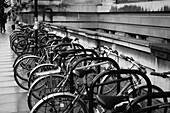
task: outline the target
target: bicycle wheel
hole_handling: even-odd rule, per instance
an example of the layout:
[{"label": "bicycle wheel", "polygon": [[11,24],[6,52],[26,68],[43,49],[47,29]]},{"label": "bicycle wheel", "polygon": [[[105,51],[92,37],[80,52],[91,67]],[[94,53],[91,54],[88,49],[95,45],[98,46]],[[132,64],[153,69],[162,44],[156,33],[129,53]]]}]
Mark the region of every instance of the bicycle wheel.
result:
[{"label": "bicycle wheel", "polygon": [[[134,97],[139,97],[141,95],[145,95],[147,94],[147,90],[148,90],[146,86],[144,85],[142,86],[140,86],[134,89],[132,89],[134,90],[130,92],[129,95],[132,95]],[[163,97],[159,98],[152,98],[152,106],[155,106],[163,103],[167,103],[168,102],[168,98],[166,97],[161,96]],[[165,92],[159,87],[155,85],[152,85],[152,92],[155,93],[159,93],[161,94]],[[167,113],[167,109],[168,110],[165,106],[165,108],[157,109],[152,111],[151,113]],[[147,102],[148,100],[146,99],[138,103],[139,106],[140,104],[142,108],[145,107],[147,107]],[[141,112],[144,113],[146,112]]]},{"label": "bicycle wheel", "polygon": [[[93,96],[91,93],[93,92],[95,87],[100,86],[102,86],[108,84],[116,83],[116,84],[115,86],[117,87],[115,88],[116,94],[114,91],[113,93],[116,97],[117,95],[120,96],[124,96],[129,97],[129,95],[125,93],[122,94],[124,95],[118,95],[122,93],[119,92],[122,92],[122,89],[118,89],[122,87],[117,86],[119,87],[116,86],[117,84],[118,85],[122,86],[121,85],[120,82],[126,80],[124,81],[128,80],[132,81],[129,83],[133,83],[132,78],[131,76],[127,77],[125,76],[128,75],[132,75],[134,74],[140,76],[138,77],[142,77],[146,84],[147,92],[147,93],[151,93],[152,91],[152,87],[151,82],[147,75],[138,70],[137,70],[122,69],[118,70],[112,70],[106,71],[102,73],[101,73],[94,78],[93,81],[93,82],[90,87],[90,94],[89,92],[90,96],[88,97],[90,97],[89,101],[91,101],[91,99]],[[104,77],[108,75],[110,76],[113,75],[118,78],[114,80],[106,83],[98,83],[99,80]],[[117,107],[121,107],[121,112],[122,112],[125,113],[123,112],[127,109],[126,108],[127,103],[124,103],[126,104],[125,107],[123,103],[119,102],[121,103],[117,106],[115,106],[114,105],[113,110],[118,110]],[[93,103],[92,102],[88,102],[91,104],[88,106],[93,106]],[[148,105],[149,105],[151,101],[148,101]],[[120,100],[123,102],[126,100]],[[129,98],[130,101],[133,99]],[[134,112],[130,112],[128,113],[132,113]],[[101,106],[104,107],[105,109],[105,106]],[[128,103],[130,102],[128,101],[127,101]],[[115,107],[117,108],[114,108]]]},{"label": "bicycle wheel", "polygon": [[61,43],[62,39],[60,38],[61,39],[57,38],[59,39],[48,40],[50,41],[46,42],[46,45],[56,45],[60,43]]},{"label": "bicycle wheel", "polygon": [[37,65],[43,62],[40,60],[42,58],[35,56],[27,56],[25,57],[24,57],[17,62],[16,63],[15,67],[14,68],[14,76],[18,76],[20,79],[28,81],[29,72]]},{"label": "bicycle wheel", "polygon": [[[54,74],[56,75],[50,75],[38,78],[38,79],[34,81],[34,82],[31,86],[28,92],[27,99],[28,106],[30,110],[31,110],[34,105],[41,99],[46,96],[50,94],[58,92],[58,90],[60,87],[60,86],[64,79],[64,76],[59,74]],[[64,86],[64,89],[60,90],[63,91],[69,91],[70,85],[69,87],[69,82],[66,82]]]},{"label": "bicycle wheel", "polygon": [[[111,83],[113,84],[109,84],[101,86],[98,87],[98,92],[97,90],[98,94],[107,95],[117,95],[118,94],[117,89],[118,85],[117,87],[117,83]],[[112,81],[117,80],[117,75],[112,74],[109,74],[105,75],[102,79],[101,77],[101,81],[98,83],[104,83]]]},{"label": "bicycle wheel", "polygon": [[[106,70],[118,70],[120,69],[118,64],[112,59],[107,57],[85,57],[80,59],[76,62],[74,64],[71,68],[71,72],[75,73],[77,76],[81,78],[85,76],[87,83],[87,85],[89,85],[93,82],[92,81],[96,76],[98,74]],[[97,89],[98,91],[97,87],[96,90],[92,93],[96,93],[97,95]],[[100,83],[101,83],[101,79],[97,82]]]},{"label": "bicycle wheel", "polygon": [[[99,57],[97,53],[93,50],[89,49],[72,49],[74,50],[69,50],[65,53],[64,54],[68,53],[66,54],[69,54],[65,56],[67,57],[63,59],[62,58],[60,62],[62,62],[62,69],[64,67],[63,71],[64,70],[67,72],[79,59],[87,57]],[[83,62],[81,63],[77,66],[75,67],[80,67],[86,64],[83,64],[86,62]]]},{"label": "bicycle wheel", "polygon": [[72,43],[60,43],[62,44],[57,44],[53,49],[53,50],[56,54],[56,55],[68,50],[73,49],[84,49],[84,47],[80,44],[74,43],[70,44]]},{"label": "bicycle wheel", "polygon": [[[169,110],[170,103],[168,102],[164,102],[162,101],[164,97],[165,98],[170,97],[170,92],[163,92],[159,93],[157,92],[153,92],[155,93],[151,93],[139,96],[132,101],[131,105],[127,106],[127,113],[133,113],[131,112],[136,113],[169,113],[170,109]],[[151,99],[152,103],[151,105],[148,105],[148,101],[150,101]],[[136,107],[137,106],[139,107]]]},{"label": "bicycle wheel", "polygon": [[[133,89],[130,89],[128,92],[129,95],[134,95],[136,97],[140,95],[148,94],[147,93],[148,91],[146,90],[148,90],[146,85],[139,85],[141,86],[137,86]],[[155,85],[152,85],[152,92],[161,92],[159,93],[164,92],[161,88]],[[166,103],[167,102],[167,98],[165,98]]]},{"label": "bicycle wheel", "polygon": [[56,113],[64,112],[81,113],[88,113],[88,110],[85,103],[80,99],[76,99],[75,95],[68,93],[54,93],[56,94],[52,94],[47,96],[42,99],[34,106],[30,112],[31,113],[43,113],[41,112],[47,113],[51,113],[55,112]]},{"label": "bicycle wheel", "polygon": [[[136,74],[122,74],[120,77],[120,79],[124,78],[131,77],[131,79],[124,80],[118,83],[119,82],[111,83],[113,84],[104,85],[100,86],[98,90],[98,94],[107,95],[122,95],[129,94],[128,90],[129,91],[133,91],[131,90],[135,89],[136,86],[139,87],[137,86],[141,85],[141,81],[142,79]],[[105,83],[117,80],[117,78],[118,80],[117,75],[108,73],[107,75],[102,78],[101,83]],[[119,84],[119,88],[118,86]],[[146,86],[145,87],[146,89]]]},{"label": "bicycle wheel", "polygon": [[28,90],[28,81],[26,80],[24,80],[20,78],[19,77],[14,75],[14,79],[16,83],[17,83],[19,87],[25,90]]},{"label": "bicycle wheel", "polygon": [[[56,71],[56,66],[53,64],[41,64],[37,66],[32,69],[29,74],[28,83],[28,87],[30,87],[33,82],[38,78],[41,76],[37,76],[36,73],[38,72],[42,72],[50,70],[48,71],[53,70],[55,69]],[[46,76],[45,74],[44,76]]]},{"label": "bicycle wheel", "polygon": [[24,40],[20,40],[16,43],[18,44],[14,44],[13,49],[13,50],[15,53],[15,54],[19,55],[23,53],[25,51],[27,51],[28,46],[28,42],[27,41],[23,39]]},{"label": "bicycle wheel", "polygon": [[14,68],[16,64],[21,58],[22,58],[26,56],[29,56],[34,54],[27,53],[23,53],[23,54],[18,55],[14,61],[13,66]]},{"label": "bicycle wheel", "polygon": [[10,46],[13,51],[17,43],[21,40],[22,40],[24,39],[20,37],[25,35],[22,33],[16,33],[10,36]]}]

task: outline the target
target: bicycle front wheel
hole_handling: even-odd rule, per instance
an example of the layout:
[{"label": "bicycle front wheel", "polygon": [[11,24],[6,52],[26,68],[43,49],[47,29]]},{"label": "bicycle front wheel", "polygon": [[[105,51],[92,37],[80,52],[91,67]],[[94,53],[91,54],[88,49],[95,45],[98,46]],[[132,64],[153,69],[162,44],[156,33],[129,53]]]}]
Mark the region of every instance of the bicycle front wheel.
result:
[{"label": "bicycle front wheel", "polygon": [[[34,82],[31,86],[28,92],[27,97],[28,106],[30,110],[31,110],[34,105],[41,99],[46,96],[50,94],[58,92],[58,90],[64,79],[64,76],[59,74],[55,75],[51,76],[53,75],[46,76],[39,78],[36,80]],[[70,85],[69,87],[69,82],[66,82],[65,86],[64,86],[62,91],[69,91]]]},{"label": "bicycle front wheel", "polygon": [[40,57],[31,55],[32,56],[26,56],[22,58],[18,61],[16,63],[14,67],[14,76],[18,76],[19,78],[23,80],[28,81],[29,73],[29,72],[41,62]]},{"label": "bicycle front wheel", "polygon": [[[32,84],[37,78],[42,77],[40,76],[36,76],[36,73],[39,72],[43,72],[53,70],[57,70],[55,68],[57,67],[53,64],[42,64],[38,65],[31,70],[29,74],[28,83],[28,87],[29,89]],[[42,76],[47,76],[45,75],[44,75]]]},{"label": "bicycle front wheel", "polygon": [[80,99],[77,100],[75,96],[75,95],[68,93],[54,93],[56,94],[52,94],[45,97],[38,102],[33,108],[30,113],[58,113],[62,112],[60,113],[66,112],[64,113],[68,112],[71,113],[69,112],[76,113],[88,113],[88,110],[84,102]]}]

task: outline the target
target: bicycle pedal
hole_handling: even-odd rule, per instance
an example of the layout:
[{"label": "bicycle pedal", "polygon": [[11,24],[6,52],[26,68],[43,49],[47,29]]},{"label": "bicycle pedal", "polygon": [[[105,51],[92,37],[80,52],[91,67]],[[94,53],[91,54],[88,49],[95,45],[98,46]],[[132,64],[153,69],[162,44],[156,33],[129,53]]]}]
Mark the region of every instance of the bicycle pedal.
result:
[{"label": "bicycle pedal", "polygon": [[30,72],[29,73],[28,71],[27,76],[29,79]]},{"label": "bicycle pedal", "polygon": [[54,111],[52,107],[51,109],[50,107],[49,112],[53,113]]},{"label": "bicycle pedal", "polygon": [[127,104],[128,106],[128,101],[126,104],[126,102],[122,102],[118,104],[116,106],[115,104],[114,111],[119,112],[123,112],[126,108]]},{"label": "bicycle pedal", "polygon": [[85,95],[83,95],[82,99],[84,100],[88,100],[89,98]]}]

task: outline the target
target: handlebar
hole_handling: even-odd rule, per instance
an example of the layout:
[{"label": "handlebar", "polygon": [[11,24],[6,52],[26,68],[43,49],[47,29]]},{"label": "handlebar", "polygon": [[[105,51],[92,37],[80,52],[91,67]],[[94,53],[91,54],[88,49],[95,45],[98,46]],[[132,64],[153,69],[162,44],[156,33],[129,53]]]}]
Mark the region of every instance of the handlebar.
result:
[{"label": "handlebar", "polygon": [[[120,54],[120,57],[125,60],[131,63],[137,67],[141,72],[146,73],[147,73],[146,68],[149,68],[150,70],[150,68],[143,65],[133,59],[133,57],[126,56],[122,54]],[[153,68],[152,70],[154,70]]]},{"label": "handlebar", "polygon": [[132,62],[133,61],[138,64],[140,64],[136,62],[133,58],[134,57],[129,57],[122,54],[120,54],[120,57],[125,60],[128,61]]},{"label": "handlebar", "polygon": [[150,75],[158,76],[164,78],[170,78],[170,71],[166,71],[168,72],[151,72]]},{"label": "handlebar", "polygon": [[116,50],[112,50],[114,49],[107,47],[109,46],[99,46],[104,49],[104,51],[107,55],[112,54],[118,56],[118,51]]},{"label": "handlebar", "polygon": [[[116,57],[126,60],[124,61],[127,61],[131,63],[138,68],[141,72],[146,73],[146,69],[149,69],[155,71],[155,70],[149,67],[143,65],[136,61],[135,61],[133,57],[126,56],[122,54],[119,55],[118,51],[116,50],[112,50],[114,49],[107,47],[109,46],[101,45],[100,46],[101,49],[100,50],[104,49],[103,50],[102,52],[100,51],[99,50],[100,54],[104,55],[105,53],[108,57],[110,54],[117,56]],[[96,49],[97,48],[98,50],[98,47],[92,49]]]},{"label": "handlebar", "polygon": [[80,40],[77,38],[65,37],[61,39],[65,42],[75,43],[73,42],[78,41]]}]

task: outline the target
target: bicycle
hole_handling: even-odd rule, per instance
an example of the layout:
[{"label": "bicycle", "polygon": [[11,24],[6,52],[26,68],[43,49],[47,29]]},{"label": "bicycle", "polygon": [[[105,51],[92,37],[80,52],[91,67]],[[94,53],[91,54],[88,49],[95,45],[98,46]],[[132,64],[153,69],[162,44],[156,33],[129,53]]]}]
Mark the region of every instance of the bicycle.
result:
[{"label": "bicycle", "polygon": [[[66,58],[67,56],[72,57],[67,60],[69,60],[67,64],[65,73],[62,73],[64,72],[58,70],[54,70],[42,72],[35,73],[38,68],[36,70],[36,67],[34,71],[33,69],[31,74],[34,73],[36,74],[33,76],[37,77],[35,76],[41,76],[37,78],[41,78],[40,77],[42,78],[38,80],[37,81],[32,83],[33,84],[28,86],[31,86],[29,90],[28,96],[29,100],[28,98],[28,103],[32,103],[30,101],[32,100],[30,99],[32,95],[32,93],[37,92],[39,91],[34,89],[36,88],[34,87],[38,87],[38,84],[42,82],[40,81],[47,79],[45,78],[49,78],[50,81],[50,78],[53,78],[53,74],[55,79],[57,77],[56,74],[62,75],[64,81],[64,76],[67,76],[70,68],[72,68],[69,66],[72,66],[76,60],[81,58],[88,57],[98,57],[98,54],[94,51],[90,49],[72,49],[74,50],[69,50],[65,53],[65,52],[61,54],[62,58],[65,56]],[[42,86],[40,90],[43,90],[44,86],[43,88]],[[32,79],[33,74],[32,76],[30,76]],[[30,84],[30,81],[27,83]],[[63,56],[62,54],[63,54],[64,54]]]},{"label": "bicycle", "polygon": [[[122,54],[119,55],[118,51],[116,51],[106,46],[101,46],[100,52],[101,50],[103,54],[101,55],[106,55],[106,57],[110,57],[111,55],[115,56],[115,60],[119,63],[119,59],[122,59],[126,61],[132,63],[126,68],[129,69],[136,69],[146,74],[147,73],[146,68],[148,68],[154,71],[154,69],[152,69],[141,64],[133,59],[132,57],[126,56]],[[131,85],[130,81],[129,83],[125,81],[124,83],[120,84],[119,85],[120,88],[117,94],[117,95],[121,95],[127,92],[127,90],[130,94],[130,91],[134,92],[134,91],[139,93],[139,95],[143,93],[145,93],[148,91],[143,89],[146,89],[146,87],[143,82],[142,84],[142,79],[136,75],[133,75],[133,85]],[[114,84],[112,85],[107,85],[107,87],[105,86],[99,87],[99,90],[98,90],[100,94],[102,93],[104,95],[115,95],[115,88],[118,85],[114,86]],[[152,90],[157,92],[162,92],[163,90],[157,86],[156,85],[152,85]],[[114,80],[115,79],[109,76],[106,76],[103,80],[102,78],[102,82],[106,82]],[[132,89],[134,90],[128,90],[132,88],[131,87],[136,87],[134,88]],[[121,93],[120,91],[121,88]]]},{"label": "bicycle", "polygon": [[[143,76],[141,77],[144,77],[148,84],[147,85],[150,92],[151,90],[151,83],[145,74],[142,73],[136,70],[112,70],[110,71],[106,71],[97,75],[93,80],[92,83],[93,85],[91,85],[88,88],[87,81],[83,83],[85,84],[80,88],[82,88],[81,90],[77,90],[74,94],[68,92],[64,92],[54,93],[47,96],[38,101],[32,109],[30,113],[49,112],[47,111],[58,112],[75,112],[72,110],[76,107],[79,107],[75,109],[78,110],[80,110],[84,113],[89,113],[87,112],[93,113],[94,111],[92,110],[96,109],[96,107],[98,104],[93,105],[94,101],[95,102],[94,92],[94,87],[98,87],[98,86],[103,84],[107,85],[104,83],[99,83],[100,84],[94,85],[96,82],[97,84],[99,79],[103,77],[107,74],[113,73],[115,75],[116,73],[118,77],[121,74],[138,74]],[[119,81],[130,79],[131,77],[129,78],[121,78],[114,81],[111,82],[121,82]],[[122,99],[118,101],[121,102],[126,100],[124,99]],[[81,112],[80,111],[76,111],[79,112]],[[86,106],[89,105],[88,107]],[[86,74],[85,76],[87,76]],[[100,78],[98,78],[99,76]],[[89,107],[89,111],[88,109]],[[104,76],[101,76],[102,75]],[[90,88],[90,91],[89,89]]]},{"label": "bicycle", "polygon": [[[32,50],[34,45],[35,45],[35,30],[34,31],[33,27],[28,26],[21,29],[24,31],[20,31],[20,30],[10,35],[10,45],[12,50],[18,55],[22,54],[23,53],[29,53],[27,52],[35,54],[34,52],[36,51]],[[39,23],[39,27],[40,26],[38,30],[38,37],[36,37],[39,40],[37,44],[41,44],[45,43],[44,40],[45,38],[45,41],[57,38],[59,37],[55,36],[57,35],[49,32],[50,31],[45,30],[43,26],[45,25],[41,23]]]},{"label": "bicycle", "polygon": [[[77,65],[81,62],[85,60],[85,59],[88,60],[88,58],[85,58],[81,59],[75,63],[78,63],[76,64],[72,67],[74,69],[76,66]],[[82,67],[77,68],[77,70],[80,70],[83,71],[80,69],[84,68],[88,68],[95,65],[96,64],[92,65],[94,64]],[[82,76],[83,76],[83,74],[81,72],[77,75]],[[114,60],[112,61],[116,62]],[[106,62],[103,63],[106,64]],[[85,73],[84,70],[83,72]],[[89,59],[90,59],[90,58],[89,57]],[[115,64],[116,64],[117,63],[115,63]],[[101,65],[101,64],[100,63],[100,65]]]},{"label": "bicycle", "polygon": [[[130,94],[129,95],[133,94],[133,97],[135,97],[145,94],[147,94],[148,90],[147,91],[147,87],[146,85],[142,83],[142,79],[135,75],[132,76],[134,76],[133,79],[134,82],[133,85],[129,82],[129,84],[126,80],[124,83],[121,84],[124,84],[119,86],[123,86],[120,92],[120,88],[117,94],[116,95],[119,96],[126,94]],[[104,49],[107,49],[108,53],[114,53],[113,56],[114,54],[119,61],[119,58],[124,59],[126,61],[130,62],[132,65],[129,66],[128,69],[134,69],[132,68],[137,67],[138,70],[146,74],[147,73],[146,68],[150,69],[151,70],[155,71],[155,70],[140,64],[141,63],[137,62],[131,57],[126,56],[122,54],[118,55],[118,51],[116,55],[115,53],[112,49],[105,46],[104,45]],[[114,84],[112,86],[111,84],[109,88],[108,86],[110,85],[99,87],[99,94],[101,94],[106,95],[106,94],[110,96],[110,95],[115,96],[116,89],[117,83],[114,88]],[[164,92],[161,88],[155,85],[152,85],[152,92]],[[105,81],[109,82],[106,80],[112,80],[112,78],[108,79],[110,77],[108,76],[101,82],[107,82]],[[163,102],[167,102],[169,100],[165,97],[163,98],[162,99]],[[113,92],[115,93],[112,93]]]},{"label": "bicycle", "polygon": [[[66,68],[66,64],[64,64],[68,62],[65,62],[69,59],[69,54],[73,54],[74,55],[70,56],[71,57],[75,55],[77,50],[77,54],[79,52],[84,52],[84,53],[90,50],[83,49],[85,48],[81,45],[76,43],[70,44],[72,43],[64,43],[56,45],[53,49],[53,55],[54,57],[50,59],[52,60],[50,65],[55,65],[52,67],[58,67],[56,68],[60,67],[61,71],[64,72],[65,72]],[[42,72],[44,67],[48,67],[48,64],[44,65],[42,63],[42,66],[40,65],[31,70],[29,74],[28,83],[28,87],[32,86],[30,84],[39,76],[34,77],[34,75],[36,72],[40,72],[40,69]],[[69,51],[70,53],[67,53],[67,54],[65,53]],[[72,52],[73,50],[73,53],[71,53]],[[55,62],[57,63],[54,63]]]},{"label": "bicycle", "polygon": [[[116,69],[120,69],[119,68],[115,61],[109,58],[99,57],[87,57],[85,58],[79,59],[79,60],[74,63],[76,64],[72,63],[73,64],[75,65],[72,67],[71,68],[67,74],[63,76],[63,81],[61,81],[61,82],[57,87],[51,88],[54,89],[59,89],[55,91],[51,91],[54,93],[55,92],[60,92],[60,90],[64,88],[61,87],[64,87],[66,82],[69,81],[71,82],[70,86],[71,88],[69,89],[74,90],[70,92],[74,92],[75,87],[80,87],[81,85],[82,80],[81,82],[81,80],[84,74],[89,72],[85,70],[80,69],[83,68],[78,66],[80,66],[80,64],[83,64],[83,67],[93,67],[94,68],[95,66],[98,70],[98,66],[103,64],[104,65],[110,62],[114,68],[115,67]],[[30,98],[26,100],[29,100],[29,104],[30,108],[33,108],[30,106],[34,106],[32,105],[31,104],[31,99],[33,94],[31,94],[32,93],[37,90],[35,90],[31,88],[36,88],[36,84],[37,86],[39,82],[40,83],[40,80],[38,83],[38,80],[36,83],[34,82],[31,87],[29,91],[30,95],[28,97]],[[77,71],[75,72],[71,69],[74,68],[75,68],[76,65],[76,69]],[[89,80],[93,78],[93,76],[96,76],[94,75],[90,77],[88,77]],[[95,72],[93,70],[95,69],[90,69],[91,72]],[[95,64],[90,64],[92,63],[91,61],[95,62],[93,63]],[[81,77],[76,77],[77,75]],[[47,77],[44,77],[44,81],[45,79]],[[51,72],[53,71],[49,71],[49,73]],[[97,71],[100,72],[100,70]],[[56,75],[53,76],[56,77]],[[59,76],[60,78],[62,77],[60,76]],[[41,99],[40,97],[39,99]],[[50,76],[49,77],[50,79]]]},{"label": "bicycle", "polygon": [[[162,98],[168,98],[169,100],[170,96],[170,91],[165,91],[163,92],[155,92],[147,94],[140,96],[137,98],[132,102],[132,106],[134,106],[138,104],[142,105],[141,106],[139,110],[138,111],[139,113],[143,112],[142,113],[148,112],[153,113],[168,113],[170,110],[170,102],[167,101],[167,102],[162,101]],[[170,78],[170,71],[166,71],[168,72],[161,72],[163,73],[159,72],[161,73],[157,72],[151,72],[150,76],[151,75],[156,76],[164,78]],[[151,99],[154,103],[154,105],[147,105],[148,98],[149,99]]]},{"label": "bicycle", "polygon": [[[14,76],[15,80],[20,87],[26,90],[28,90],[28,83],[27,85],[29,78],[30,74],[32,77],[33,74],[31,74],[30,73],[32,69],[41,64],[46,63],[50,63],[50,64],[55,62],[56,63],[60,61],[56,60],[57,56],[58,56],[56,47],[60,47],[60,51],[62,51],[62,47],[67,46],[73,46],[73,48],[82,48],[84,47],[79,44],[75,43],[75,44],[68,43],[66,44],[60,44],[50,47],[52,46],[47,46],[47,50],[45,47],[44,49],[45,49],[44,53],[46,53],[41,56],[41,57],[33,55],[31,55],[25,56],[20,59],[15,63],[14,70]],[[44,67],[44,71],[48,69],[48,70],[53,69],[57,66],[46,66],[47,68],[45,69]],[[55,52],[57,54],[52,54]],[[52,51],[51,51],[51,48],[53,48]],[[49,49],[50,50],[49,52],[47,51]],[[23,73],[24,71],[25,69],[25,73]],[[52,52],[51,54],[50,51]],[[66,51],[65,49],[64,51]]]},{"label": "bicycle", "polygon": [[[136,87],[134,88],[135,89],[135,91],[131,92],[131,94],[136,94],[136,91],[139,91],[139,90],[144,90],[144,89],[147,89],[146,91],[148,93],[149,92],[147,88],[149,87],[145,85],[145,86],[139,87],[137,88]],[[117,86],[118,86],[117,90],[118,90],[117,92],[121,92],[117,96],[123,93],[122,92],[125,92],[123,90],[127,90],[127,89],[129,90],[129,87],[128,86],[130,85],[130,86],[134,86],[134,85],[132,85],[133,82],[130,82],[131,84],[128,84],[128,86],[120,91],[120,87],[118,86],[119,83],[116,83]],[[156,87],[152,86],[152,89],[159,91],[159,92],[163,90],[160,89],[155,86]],[[83,69],[83,68],[89,68],[89,67],[92,67],[89,65],[84,67],[80,67],[77,70],[81,70],[82,71],[81,69]],[[75,62],[78,64],[79,62],[81,62],[81,60],[83,61],[83,60],[85,60],[86,58],[83,59],[80,59],[80,61]],[[81,72],[80,73],[78,73],[79,76],[83,76],[83,74]],[[101,92],[99,94],[102,94],[102,91],[101,90],[99,92]],[[106,81],[103,82],[102,80],[101,80],[102,83],[105,83]],[[76,66],[73,66],[73,70]],[[112,79],[112,81],[115,81]],[[101,87],[98,87],[98,89]],[[133,87],[130,87],[130,89]],[[92,66],[94,66],[93,64]],[[106,78],[105,76],[104,78]],[[137,95],[135,95],[136,97]],[[85,73],[85,72],[84,72]],[[109,75],[110,76],[110,75]],[[101,79],[101,78],[100,78]],[[103,79],[103,78],[102,78]],[[128,88],[127,87],[128,87]],[[126,88],[127,88],[127,89]],[[133,95],[134,96],[134,95]]]}]

